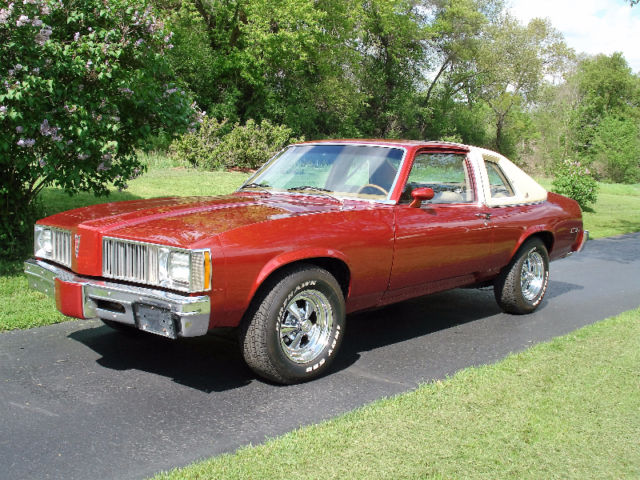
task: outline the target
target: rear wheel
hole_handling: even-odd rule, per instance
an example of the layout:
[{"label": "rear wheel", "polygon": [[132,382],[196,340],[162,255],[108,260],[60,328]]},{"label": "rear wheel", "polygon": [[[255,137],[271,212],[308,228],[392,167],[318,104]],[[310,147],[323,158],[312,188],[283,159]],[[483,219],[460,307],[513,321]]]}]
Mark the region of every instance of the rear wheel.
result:
[{"label": "rear wheel", "polygon": [[534,311],[542,301],[547,290],[549,273],[549,259],[547,250],[543,242],[537,238],[533,238],[526,241],[509,264],[499,275],[494,284],[494,294],[499,305],[505,312],[517,314],[525,314]]},{"label": "rear wheel", "polygon": [[329,366],[335,356],[344,334],[345,316],[344,298],[339,284],[329,272],[311,265],[302,265],[286,270],[269,280],[247,313],[240,332],[240,342],[244,358],[250,368],[260,376],[278,383],[288,384],[306,381],[321,375]]}]

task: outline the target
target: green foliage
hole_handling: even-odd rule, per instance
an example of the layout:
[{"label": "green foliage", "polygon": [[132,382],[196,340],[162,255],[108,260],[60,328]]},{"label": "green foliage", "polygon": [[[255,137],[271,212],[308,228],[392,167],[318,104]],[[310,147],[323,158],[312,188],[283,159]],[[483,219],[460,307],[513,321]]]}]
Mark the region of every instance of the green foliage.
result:
[{"label": "green foliage", "polygon": [[640,126],[636,120],[631,118],[618,118],[611,116],[607,116],[598,125],[592,147],[595,163],[603,172],[605,178],[617,183],[635,183],[640,181]]},{"label": "green foliage", "polygon": [[162,53],[171,47],[171,34],[165,33],[162,23],[145,3],[132,0],[113,0],[106,4],[99,0],[63,3],[50,0],[32,0],[12,3],[0,9],[0,154],[1,199],[0,220],[0,254],[17,256],[16,246],[24,242],[36,195],[44,186],[56,184],[69,193],[84,191],[106,194],[108,183],[125,189],[127,180],[141,173],[142,167],[135,157],[135,147],[144,145],[144,139],[161,127],[172,132],[189,124],[191,112],[189,97],[175,81]]},{"label": "green foliage", "polygon": [[217,150],[222,138],[230,130],[227,126],[227,119],[220,122],[216,119],[205,115],[202,118],[198,129],[193,129],[175,140],[170,146],[169,151],[172,157],[179,161],[195,167],[199,167],[211,169],[220,169],[224,167],[223,163],[218,157]]},{"label": "green foliage", "polygon": [[589,206],[597,201],[598,187],[597,183],[588,167],[577,161],[567,159],[558,165],[553,182],[553,191],[560,194],[567,196],[577,201],[582,209],[589,209]]},{"label": "green foliage", "polygon": [[264,163],[287,144],[301,141],[304,139],[293,137],[291,129],[283,125],[274,125],[266,119],[259,124],[250,118],[244,126],[237,123],[229,129],[227,120],[219,121],[204,115],[199,130],[190,132],[175,140],[170,149],[173,156],[180,161],[209,170],[228,168],[255,169]]},{"label": "green foliage", "polygon": [[243,126],[236,124],[230,132],[222,138],[216,150],[220,160],[227,168],[231,167],[255,169],[264,163],[287,144],[303,141],[303,138],[293,138],[291,129],[283,125],[273,125],[268,120],[264,120],[258,125],[251,119]]}]

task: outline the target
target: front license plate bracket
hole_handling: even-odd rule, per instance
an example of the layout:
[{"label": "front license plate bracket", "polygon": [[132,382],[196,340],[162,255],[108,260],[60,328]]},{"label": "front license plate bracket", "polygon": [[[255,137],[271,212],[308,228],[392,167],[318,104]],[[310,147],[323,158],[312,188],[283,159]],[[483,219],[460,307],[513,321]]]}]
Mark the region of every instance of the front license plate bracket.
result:
[{"label": "front license plate bracket", "polygon": [[135,312],[135,316],[137,327],[141,330],[174,339],[178,337],[175,323],[170,310],[150,305],[145,305],[137,304],[134,306]]}]

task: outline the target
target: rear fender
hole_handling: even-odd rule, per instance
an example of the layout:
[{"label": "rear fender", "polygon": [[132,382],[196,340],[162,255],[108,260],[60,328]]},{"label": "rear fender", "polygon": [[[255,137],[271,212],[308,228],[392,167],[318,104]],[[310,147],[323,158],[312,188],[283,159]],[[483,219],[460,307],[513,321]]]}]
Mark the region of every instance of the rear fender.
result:
[{"label": "rear fender", "polygon": [[509,259],[513,259],[524,243],[531,237],[536,236],[543,241],[550,255],[554,245],[555,238],[552,232],[541,225],[536,226],[531,226],[524,231],[519,238],[510,254]]}]

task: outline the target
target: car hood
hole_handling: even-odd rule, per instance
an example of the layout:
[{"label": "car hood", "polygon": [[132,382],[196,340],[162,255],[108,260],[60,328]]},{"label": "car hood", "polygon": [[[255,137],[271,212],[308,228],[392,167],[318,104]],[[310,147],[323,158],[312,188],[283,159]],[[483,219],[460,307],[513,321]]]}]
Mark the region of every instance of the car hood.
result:
[{"label": "car hood", "polygon": [[221,233],[255,223],[300,215],[305,215],[341,209],[343,205],[331,199],[304,195],[271,195],[251,193],[236,193],[230,195],[214,197],[171,197],[108,203],[90,206],[63,212],[44,219],[38,223],[64,228],[75,234],[84,234],[91,237],[110,236],[186,248],[197,248],[199,242]]}]

